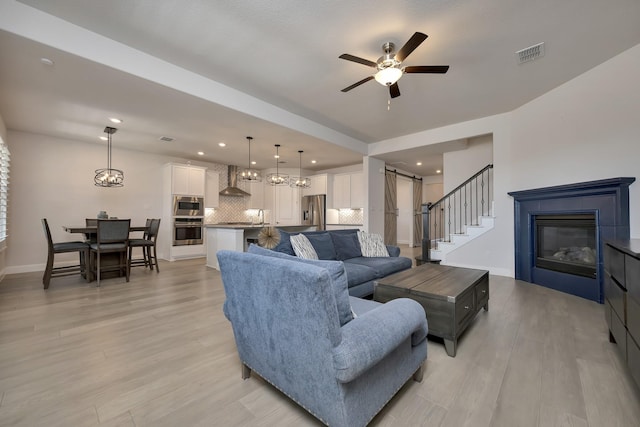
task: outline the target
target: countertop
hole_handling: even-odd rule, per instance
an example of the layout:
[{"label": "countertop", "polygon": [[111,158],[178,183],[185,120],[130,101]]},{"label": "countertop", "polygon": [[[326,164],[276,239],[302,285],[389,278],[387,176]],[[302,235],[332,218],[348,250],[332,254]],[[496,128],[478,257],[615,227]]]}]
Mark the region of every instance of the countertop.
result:
[{"label": "countertop", "polygon": [[[237,229],[259,229],[272,226],[271,224],[218,224],[205,224],[204,226],[207,228]],[[276,225],[273,227],[282,229],[293,228],[305,228],[316,227],[312,225],[299,224],[301,225]]]}]

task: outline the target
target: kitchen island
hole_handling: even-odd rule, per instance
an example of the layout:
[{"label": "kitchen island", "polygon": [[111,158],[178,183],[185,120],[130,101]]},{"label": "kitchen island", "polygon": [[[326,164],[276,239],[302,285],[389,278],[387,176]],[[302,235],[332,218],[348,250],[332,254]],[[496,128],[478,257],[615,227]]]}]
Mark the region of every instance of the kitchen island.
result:
[{"label": "kitchen island", "polygon": [[[246,251],[250,243],[257,243],[260,231],[265,227],[269,227],[269,224],[233,223],[227,224],[205,224],[206,234],[207,266],[219,270],[218,261],[216,255],[217,251],[222,250]],[[294,232],[315,231],[317,226],[307,225],[283,225],[274,227],[287,232]]]}]

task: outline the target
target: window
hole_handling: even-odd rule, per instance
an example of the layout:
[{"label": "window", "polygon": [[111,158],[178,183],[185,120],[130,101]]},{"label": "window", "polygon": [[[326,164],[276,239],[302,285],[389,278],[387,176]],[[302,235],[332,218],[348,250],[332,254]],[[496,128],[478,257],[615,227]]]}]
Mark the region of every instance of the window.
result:
[{"label": "window", "polygon": [[10,154],[8,148],[1,137],[0,139],[0,242],[5,242],[7,235],[7,205],[8,197],[9,175]]}]

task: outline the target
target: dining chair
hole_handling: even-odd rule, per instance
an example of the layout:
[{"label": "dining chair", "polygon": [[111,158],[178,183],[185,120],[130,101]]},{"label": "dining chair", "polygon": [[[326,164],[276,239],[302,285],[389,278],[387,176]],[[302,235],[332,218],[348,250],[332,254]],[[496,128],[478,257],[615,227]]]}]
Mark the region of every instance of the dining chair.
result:
[{"label": "dining chair", "polygon": [[[76,241],[53,243],[51,234],[47,219],[43,217],[42,223],[47,241],[48,249],[47,261],[43,278],[44,289],[48,289],[52,277],[58,277],[79,274],[84,275],[87,281],[91,281],[90,269],[87,268],[87,262],[89,259],[89,245],[84,242]],[[55,254],[66,253],[71,253],[74,252],[79,252],[79,264],[75,265],[63,266],[54,267],[54,258]]]},{"label": "dining chair", "polygon": [[[160,223],[160,219],[147,219],[146,224],[147,228],[142,239],[130,239],[129,244],[130,248],[129,255],[129,263],[131,267],[142,266],[149,267],[152,271],[155,265],[156,272],[159,272],[157,257],[156,244]],[[136,259],[132,259],[133,248],[137,247],[142,248],[143,254],[143,258]]]},{"label": "dining chair", "polygon": [[[109,219],[105,220],[98,220],[97,224],[96,243],[90,243],[92,263],[92,272],[94,269],[97,279],[97,286],[100,286],[101,273],[108,271],[125,271],[126,281],[129,282],[130,271],[128,262],[129,240],[130,219]],[[102,266],[102,254],[118,254],[118,262],[113,264]]]},{"label": "dining chair", "polygon": [[[96,238],[96,234],[94,233],[85,233],[85,241],[90,244],[90,243],[94,243],[97,241]],[[85,218],[85,225],[88,227],[97,227],[97,222],[99,221],[95,218]]]}]

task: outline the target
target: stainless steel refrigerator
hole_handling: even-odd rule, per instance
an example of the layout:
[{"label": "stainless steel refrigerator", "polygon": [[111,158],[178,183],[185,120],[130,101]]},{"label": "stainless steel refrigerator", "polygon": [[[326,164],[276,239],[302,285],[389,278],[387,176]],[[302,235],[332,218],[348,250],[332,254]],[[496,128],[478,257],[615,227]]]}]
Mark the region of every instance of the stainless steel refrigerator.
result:
[{"label": "stainless steel refrigerator", "polygon": [[302,213],[302,225],[315,225],[317,230],[326,230],[326,195],[322,194],[320,195],[303,196],[301,205]]}]

